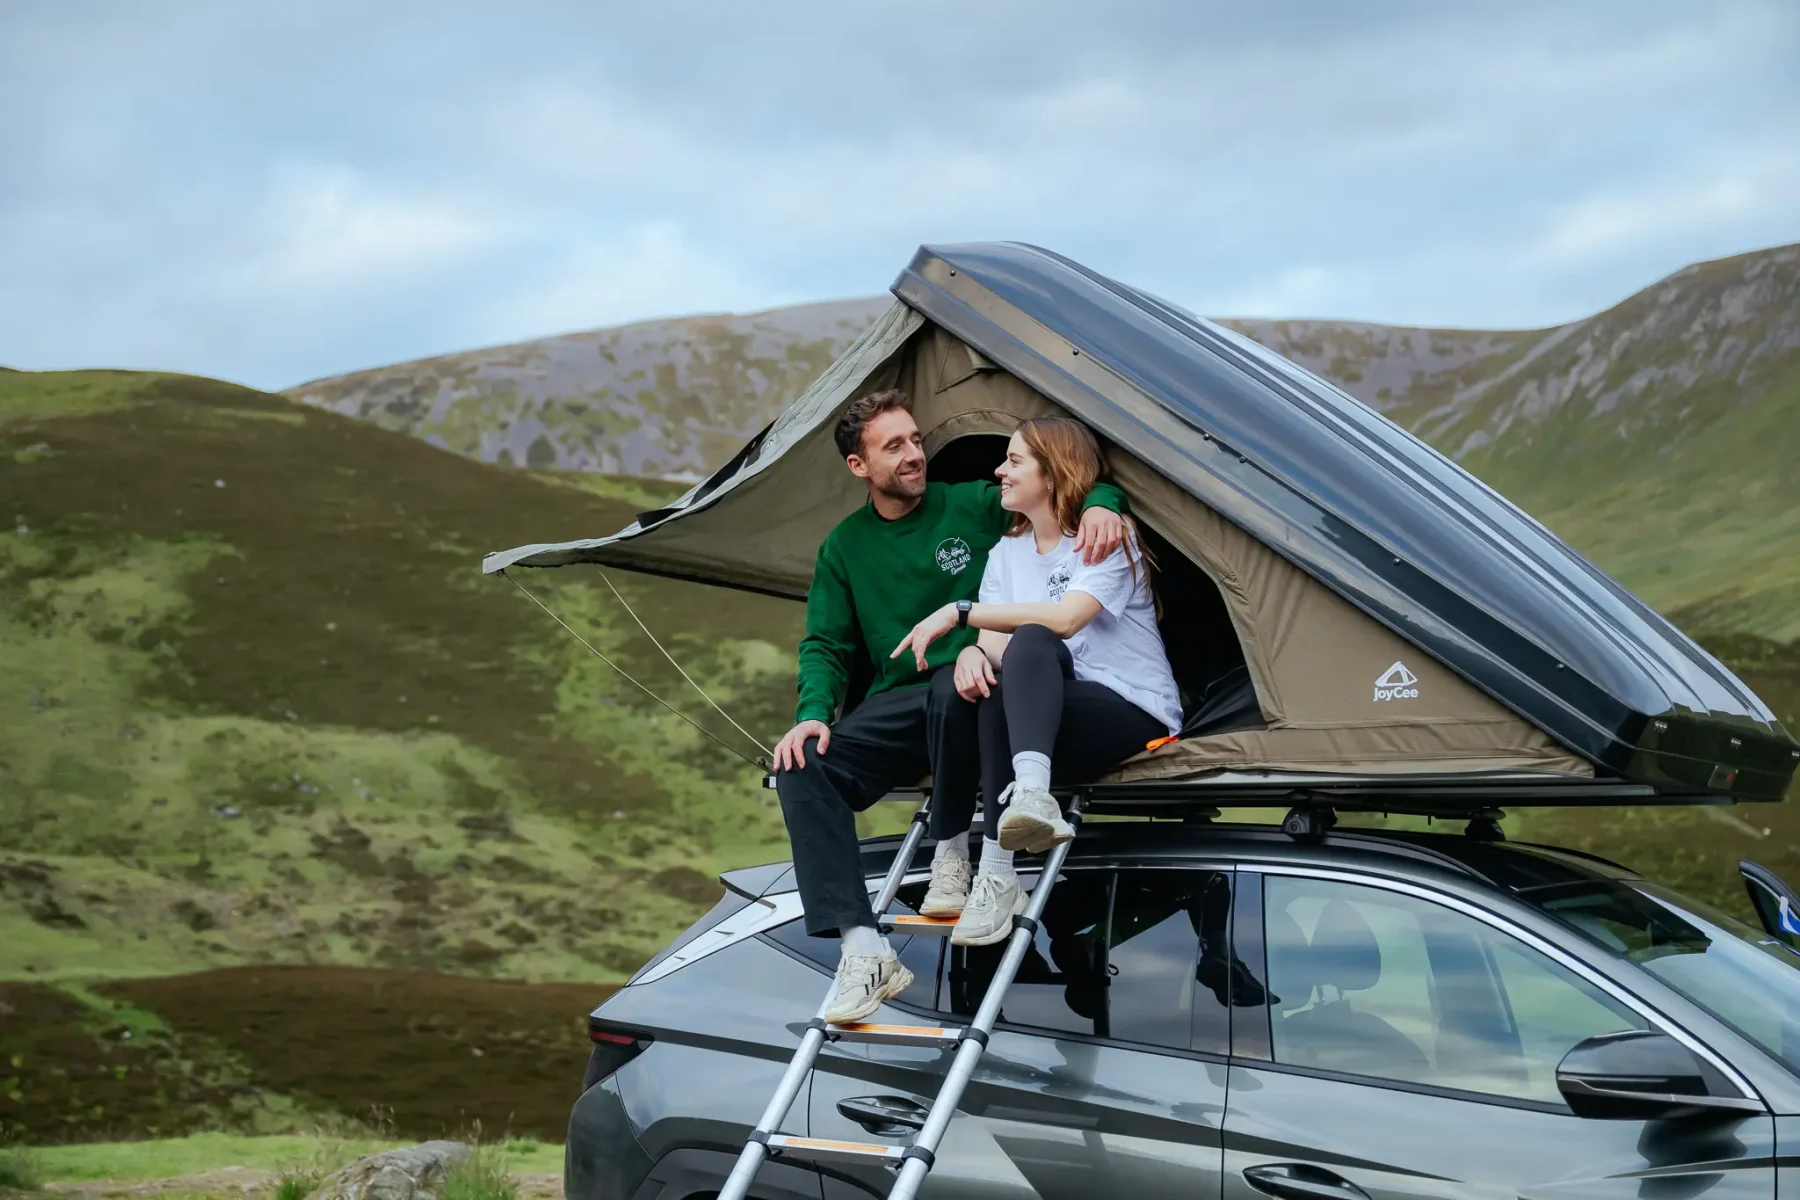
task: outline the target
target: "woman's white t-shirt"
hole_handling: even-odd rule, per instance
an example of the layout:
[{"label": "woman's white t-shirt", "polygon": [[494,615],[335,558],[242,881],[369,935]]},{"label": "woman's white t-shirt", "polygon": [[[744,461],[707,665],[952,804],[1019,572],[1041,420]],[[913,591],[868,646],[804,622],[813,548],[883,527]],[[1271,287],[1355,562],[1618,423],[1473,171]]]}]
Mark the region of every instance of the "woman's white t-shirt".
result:
[{"label": "woman's white t-shirt", "polygon": [[1053,550],[1039,555],[1034,535],[1028,528],[1022,535],[1003,537],[989,553],[978,597],[980,603],[1055,603],[1069,590],[1083,591],[1099,602],[1103,610],[1067,640],[1076,678],[1101,683],[1165,724],[1173,736],[1183,723],[1180,697],[1156,622],[1154,602],[1140,555],[1135,574],[1124,550],[1116,551],[1100,564],[1088,567],[1074,548],[1075,537],[1065,535]]}]

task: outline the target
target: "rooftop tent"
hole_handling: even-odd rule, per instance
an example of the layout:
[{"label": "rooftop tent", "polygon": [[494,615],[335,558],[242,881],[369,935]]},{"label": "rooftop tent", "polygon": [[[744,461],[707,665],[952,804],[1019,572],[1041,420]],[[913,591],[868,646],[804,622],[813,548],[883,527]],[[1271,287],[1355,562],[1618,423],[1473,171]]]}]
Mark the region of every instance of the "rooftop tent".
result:
[{"label": "rooftop tent", "polygon": [[1491,489],[1360,402],[1254,342],[1038,247],[997,243],[922,248],[892,288],[898,301],[796,401],[717,472],[676,501],[609,536],[489,554],[483,570],[593,563],[802,598],[822,536],[866,497],[832,446],[832,423],[855,396],[894,385],[910,392],[936,480],[985,477],[999,460],[1005,436],[1026,416],[1066,412],[1094,428],[1159,558],[1166,641],[1188,711],[1182,740],[1124,763],[1116,781],[1199,778],[1244,771],[1389,778],[1506,773],[1571,782],[1634,781],[1672,799],[1779,799],[1800,763],[1800,749],[1750,690],[1691,640]]}]

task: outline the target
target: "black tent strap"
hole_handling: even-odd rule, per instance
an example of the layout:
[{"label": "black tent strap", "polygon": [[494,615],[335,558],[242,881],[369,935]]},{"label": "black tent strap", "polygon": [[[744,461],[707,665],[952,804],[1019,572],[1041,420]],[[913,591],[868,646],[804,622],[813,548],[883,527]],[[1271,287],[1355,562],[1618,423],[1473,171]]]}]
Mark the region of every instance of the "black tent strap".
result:
[{"label": "black tent strap", "polygon": [[664,700],[649,688],[636,679],[616,662],[584,638],[531,591],[503,569],[500,574],[511,582],[528,598],[560,625],[574,638],[626,680],[671,713],[714,742],[747,763],[766,773],[772,765],[765,757],[752,758]]}]

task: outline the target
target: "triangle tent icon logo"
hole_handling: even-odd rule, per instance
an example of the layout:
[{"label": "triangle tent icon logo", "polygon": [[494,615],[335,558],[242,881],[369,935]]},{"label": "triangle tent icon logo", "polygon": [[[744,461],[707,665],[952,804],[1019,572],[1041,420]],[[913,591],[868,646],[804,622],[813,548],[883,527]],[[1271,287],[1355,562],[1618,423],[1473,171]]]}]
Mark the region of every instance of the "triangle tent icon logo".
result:
[{"label": "triangle tent icon logo", "polygon": [[1398,687],[1414,685],[1417,681],[1417,677],[1405,667],[1404,663],[1396,661],[1376,682],[1377,687]]},{"label": "triangle tent icon logo", "polygon": [[1375,681],[1373,699],[1377,702],[1417,699],[1420,693],[1417,688],[1418,678],[1401,662],[1397,661]]}]

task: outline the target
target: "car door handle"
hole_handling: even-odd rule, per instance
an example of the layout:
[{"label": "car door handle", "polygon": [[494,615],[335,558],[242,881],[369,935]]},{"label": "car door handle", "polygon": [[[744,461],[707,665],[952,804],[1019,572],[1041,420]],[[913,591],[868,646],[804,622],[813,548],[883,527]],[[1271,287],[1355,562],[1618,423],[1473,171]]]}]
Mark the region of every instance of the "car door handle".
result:
[{"label": "car door handle", "polygon": [[837,1103],[837,1112],[871,1132],[892,1132],[898,1129],[922,1129],[929,1111],[912,1100],[894,1096],[874,1096],[843,1099]]},{"label": "car door handle", "polygon": [[1246,1168],[1242,1173],[1245,1180],[1258,1191],[1286,1200],[1370,1200],[1363,1189],[1328,1171],[1304,1164],[1265,1164]]}]

